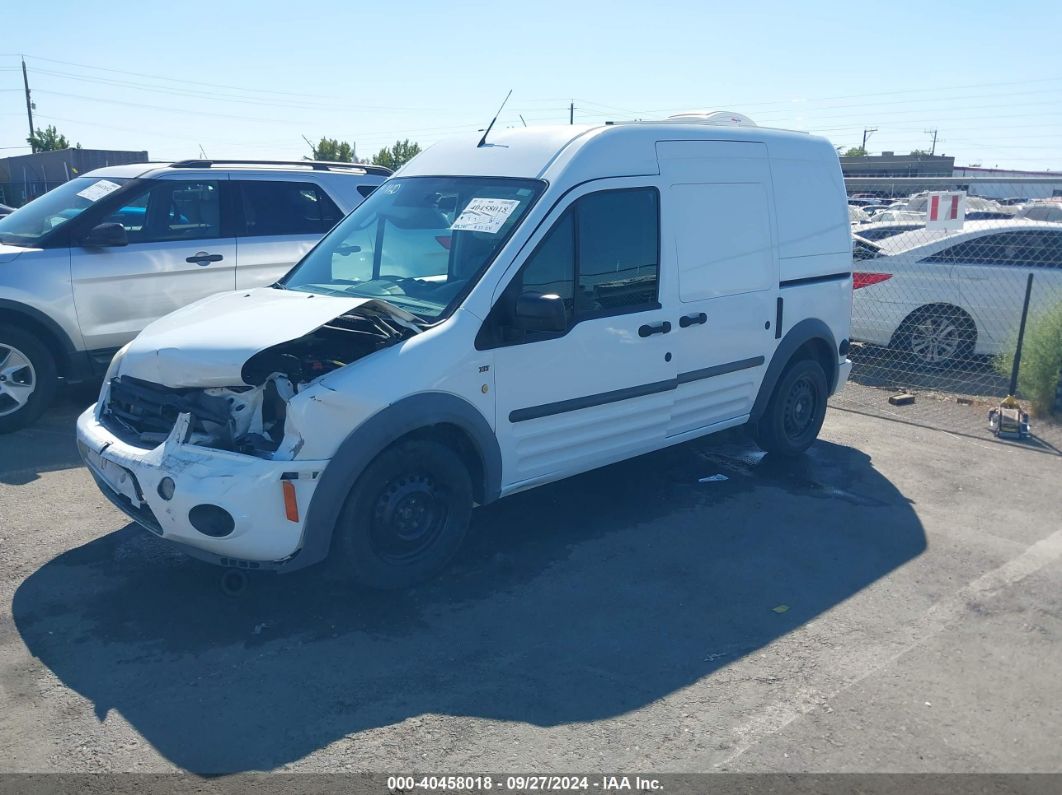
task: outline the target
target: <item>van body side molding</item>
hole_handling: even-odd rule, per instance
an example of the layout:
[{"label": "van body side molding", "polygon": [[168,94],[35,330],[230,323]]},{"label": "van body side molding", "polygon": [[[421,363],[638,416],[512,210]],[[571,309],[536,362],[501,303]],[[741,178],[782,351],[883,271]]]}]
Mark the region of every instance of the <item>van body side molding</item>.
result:
[{"label": "van body side molding", "polygon": [[764,355],[727,363],[679,374],[677,378],[677,384],[682,384],[726,374],[746,369],[754,368],[763,364],[765,360]]},{"label": "van body side molding", "polygon": [[676,378],[629,387],[541,405],[514,410],[509,415],[509,421],[514,423],[551,416],[577,410],[673,390],[682,384],[688,383],[762,365],[766,359],[762,356],[726,363],[680,374]]},{"label": "van body side molding", "polygon": [[836,281],[842,281],[852,278],[852,272],[841,272],[832,274],[800,278],[781,281],[779,287],[784,288],[825,283]]},{"label": "van body side molding", "polygon": [[673,390],[676,386],[676,379],[664,380],[581,397],[514,410],[509,413],[509,421],[514,423],[551,416],[577,410]]}]

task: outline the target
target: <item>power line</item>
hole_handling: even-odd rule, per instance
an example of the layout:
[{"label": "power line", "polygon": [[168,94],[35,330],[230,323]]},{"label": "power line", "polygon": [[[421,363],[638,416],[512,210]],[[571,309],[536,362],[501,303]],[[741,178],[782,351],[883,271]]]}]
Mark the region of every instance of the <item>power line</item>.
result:
[{"label": "power line", "polygon": [[[301,91],[297,92],[278,91],[273,89],[261,89],[181,79],[171,77],[103,67],[25,54],[32,61],[41,61],[118,74],[123,74],[132,76],[169,82],[236,90],[257,93],[302,97],[307,96],[315,96],[325,99],[339,99],[336,97],[330,97],[326,95],[311,95]],[[16,56],[18,54],[4,53],[4,56]]]},{"label": "power line", "polygon": [[[82,76],[40,68],[34,68],[35,74],[41,74],[64,79],[125,88],[166,95],[181,96],[212,101],[246,104],[280,108],[335,109],[335,103],[308,103],[285,100],[277,101],[268,101],[264,99],[243,97],[238,95],[222,94],[163,86],[159,86],[105,78]],[[380,106],[360,105],[359,110],[377,110],[411,112],[443,112],[445,108],[422,108],[395,106]]]}]

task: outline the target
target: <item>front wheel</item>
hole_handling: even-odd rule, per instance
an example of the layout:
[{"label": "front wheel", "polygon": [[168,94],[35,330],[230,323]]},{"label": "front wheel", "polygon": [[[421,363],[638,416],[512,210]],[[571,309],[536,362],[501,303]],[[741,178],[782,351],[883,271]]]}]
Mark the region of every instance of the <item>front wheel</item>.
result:
[{"label": "front wheel", "polygon": [[0,433],[7,433],[26,426],[35,421],[49,405],[57,387],[57,374],[55,361],[48,348],[30,333],[12,326],[0,325]]},{"label": "front wheel", "polygon": [[777,384],[764,413],[754,428],[753,435],[758,445],[768,453],[785,457],[792,457],[803,453],[816,439],[824,420],[829,390],[825,374],[819,362],[804,359],[797,361],[788,367]]},{"label": "front wheel", "polygon": [[436,576],[456,554],[466,534],[473,504],[472,484],[468,471],[460,457],[448,447],[429,440],[413,440],[399,443],[383,451],[362,473],[347,499],[336,526],[335,565],[359,584],[378,589],[396,589],[408,587]]}]

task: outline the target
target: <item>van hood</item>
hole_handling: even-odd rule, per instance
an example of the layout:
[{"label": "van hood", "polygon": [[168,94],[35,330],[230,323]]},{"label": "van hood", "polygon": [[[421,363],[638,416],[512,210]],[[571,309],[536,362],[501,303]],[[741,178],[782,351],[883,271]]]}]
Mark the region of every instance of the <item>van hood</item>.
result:
[{"label": "van hood", "polygon": [[18,257],[21,254],[32,249],[30,249],[6,244],[0,244],[0,264],[6,263],[11,261]]},{"label": "van hood", "polygon": [[384,316],[400,327],[419,330],[419,323],[414,316],[384,301],[366,298],[333,296],[270,288],[261,288],[237,293],[223,293],[208,297],[172,313],[146,327],[128,347],[116,373],[173,388],[197,387],[202,388],[239,386],[246,383],[243,377],[244,365],[255,355],[267,349],[302,337],[343,316],[362,314]]}]

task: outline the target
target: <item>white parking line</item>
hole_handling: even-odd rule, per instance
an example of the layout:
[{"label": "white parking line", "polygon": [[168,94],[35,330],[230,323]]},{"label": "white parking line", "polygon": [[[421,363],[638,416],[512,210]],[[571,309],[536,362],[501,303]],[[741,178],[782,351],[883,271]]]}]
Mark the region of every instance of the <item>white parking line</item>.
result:
[{"label": "white parking line", "polygon": [[801,688],[788,698],[768,704],[747,720],[733,728],[736,738],[734,751],[723,760],[715,764],[716,768],[727,766],[762,740],[782,730],[796,720],[869,677],[885,669],[901,657],[962,619],[967,612],[969,602],[990,598],[1062,557],[1062,529],[1030,546],[1024,552],[997,568],[983,575],[934,605],[917,620],[901,629],[907,636],[898,652],[882,657],[879,649],[873,648],[846,661],[843,667],[848,670],[830,670],[846,682],[841,686],[825,691],[810,687]]}]

